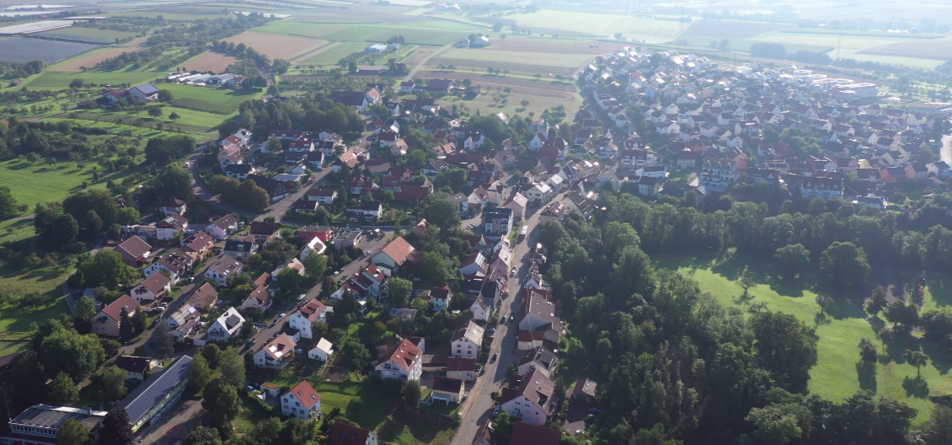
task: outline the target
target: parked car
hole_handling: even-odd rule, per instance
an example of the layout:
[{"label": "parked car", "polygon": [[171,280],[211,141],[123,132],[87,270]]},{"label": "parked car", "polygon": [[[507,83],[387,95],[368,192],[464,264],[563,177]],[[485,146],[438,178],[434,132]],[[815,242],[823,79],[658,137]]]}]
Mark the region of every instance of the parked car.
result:
[{"label": "parked car", "polygon": [[155,307],[155,311],[159,312],[163,312],[168,308],[164,305],[159,306]]},{"label": "parked car", "polygon": [[505,324],[507,320],[507,316],[503,316],[501,319],[501,324]]},{"label": "parked car", "polygon": [[489,328],[487,332],[491,335],[493,335],[496,331],[496,329],[494,328]]},{"label": "parked car", "polygon": [[341,272],[341,270],[338,270],[333,273],[334,276],[338,276]]},{"label": "parked car", "polygon": [[298,298],[297,297],[297,302],[299,303],[303,301],[306,297],[306,294],[300,294]]},{"label": "parked car", "polygon": [[286,317],[286,313],[282,313],[278,316],[278,320],[281,320]]},{"label": "parked car", "polygon": [[595,414],[600,413],[600,409],[594,407],[590,407],[588,411]]},{"label": "parked car", "polygon": [[494,363],[496,360],[498,356],[498,353],[494,353],[492,357],[491,358],[490,363]]}]

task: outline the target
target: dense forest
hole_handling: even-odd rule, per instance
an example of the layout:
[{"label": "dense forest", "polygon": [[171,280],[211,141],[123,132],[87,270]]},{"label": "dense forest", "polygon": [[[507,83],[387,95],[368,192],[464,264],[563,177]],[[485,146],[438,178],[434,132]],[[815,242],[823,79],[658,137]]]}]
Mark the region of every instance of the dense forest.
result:
[{"label": "dense forest", "polygon": [[[859,444],[946,443],[952,423],[952,410],[938,405],[932,420],[920,428],[910,427],[917,410],[887,397],[875,398],[871,392],[860,392],[838,404],[806,391],[810,370],[817,360],[817,336],[814,329],[793,316],[752,304],[747,311],[721,305],[689,278],[668,270],[655,269],[649,254],[668,252],[696,252],[734,247],[768,259],[796,244],[803,261],[825,262],[845,245],[851,245],[854,258],[868,248],[869,262],[878,267],[902,257],[902,267],[917,268],[925,265],[946,272],[952,267],[952,233],[942,225],[948,224],[947,202],[930,203],[902,217],[834,201],[814,200],[802,208],[786,204],[784,213],[769,212],[766,204],[732,203],[725,209],[701,213],[683,199],[680,207],[668,204],[646,204],[628,194],[603,193],[602,202],[609,210],[588,221],[573,213],[562,223],[553,220],[540,227],[538,240],[548,246],[547,274],[570,334],[562,347],[568,362],[584,367],[599,384],[602,412],[589,431],[597,443],[660,444]],[[952,320],[947,312],[931,311],[911,317],[901,301],[886,308],[887,318],[896,324],[895,335],[911,335],[913,325],[925,329],[927,338],[947,342]],[[829,277],[836,286],[835,271]]]}]

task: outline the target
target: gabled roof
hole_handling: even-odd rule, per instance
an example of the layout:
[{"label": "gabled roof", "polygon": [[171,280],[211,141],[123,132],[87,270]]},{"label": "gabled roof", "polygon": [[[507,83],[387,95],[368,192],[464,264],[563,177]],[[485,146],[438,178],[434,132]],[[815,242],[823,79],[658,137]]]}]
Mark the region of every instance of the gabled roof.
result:
[{"label": "gabled roof", "polygon": [[318,319],[318,317],[328,308],[322,303],[318,299],[313,299],[300,307],[299,311],[302,316],[312,322]]},{"label": "gabled roof", "polygon": [[416,362],[422,359],[423,352],[418,347],[405,338],[397,347],[387,353],[380,362],[391,360],[406,371],[410,371]]},{"label": "gabled roof", "polygon": [[595,397],[596,395],[597,383],[587,378],[583,378],[578,380],[573,390],[573,395],[580,394],[585,394],[591,397]]},{"label": "gabled roof", "polygon": [[142,373],[148,370],[150,363],[153,359],[151,357],[131,356],[124,355],[117,357],[115,364],[118,368],[135,373]]},{"label": "gabled roof", "polygon": [[411,245],[401,236],[396,238],[384,247],[381,252],[390,257],[397,266],[402,266],[416,249]]},{"label": "gabled roof", "polygon": [[433,386],[431,389],[435,391],[453,392],[458,393],[463,386],[463,381],[459,379],[437,376],[434,380]]},{"label": "gabled roof", "polygon": [[558,445],[560,441],[560,434],[559,430],[517,421],[513,428],[510,444],[515,445]]},{"label": "gabled roof", "polygon": [[121,401],[118,406],[125,409],[133,425],[140,422],[150,411],[169,395],[176,386],[187,379],[192,359],[189,355],[184,355],[160,373],[152,375]]},{"label": "gabled roof", "polygon": [[371,431],[348,424],[341,421],[337,421],[327,438],[326,445],[366,445],[372,433]]},{"label": "gabled roof", "polygon": [[115,249],[124,251],[134,258],[139,258],[141,257],[151,250],[151,246],[143,240],[136,236],[132,236],[118,245]]},{"label": "gabled roof", "polygon": [[540,409],[547,414],[552,412],[552,406],[551,402],[555,400],[555,384],[538,369],[534,369],[521,376],[521,380],[518,387],[512,388],[506,388],[509,390],[503,392],[502,404],[521,396],[525,396],[531,402],[539,406]]},{"label": "gabled roof", "polygon": [[471,320],[464,326],[459,328],[452,337],[451,342],[454,342],[465,337],[467,339],[471,342],[477,345],[481,345],[484,334],[484,329]]},{"label": "gabled roof", "polygon": [[181,228],[187,224],[187,219],[177,213],[175,213],[156,223],[156,227],[165,228],[171,228],[177,230]]},{"label": "gabled roof", "polygon": [[127,307],[128,312],[131,316],[139,306],[138,302],[127,294],[125,294],[101,310],[100,313],[108,316],[114,320],[120,320],[122,308]]},{"label": "gabled roof", "polygon": [[170,278],[159,272],[155,272],[147,278],[140,282],[140,285],[144,287],[150,291],[154,293],[158,293],[167,286],[171,282]]},{"label": "gabled roof", "polygon": [[233,225],[237,223],[238,221],[234,216],[230,215],[225,215],[220,218],[214,222],[212,224],[222,229],[226,229]]},{"label": "gabled roof", "polygon": [[280,360],[287,356],[292,351],[296,345],[296,343],[291,337],[283,333],[265,345],[262,349],[266,354],[270,356],[275,360]]},{"label": "gabled roof", "polygon": [[449,357],[447,360],[447,364],[446,368],[447,372],[470,372],[475,371],[476,367],[476,360],[473,358],[469,358]]},{"label": "gabled roof", "polygon": [[286,393],[285,396],[289,394],[293,395],[301,404],[305,409],[309,409],[320,401],[321,397],[307,381],[302,381]]}]

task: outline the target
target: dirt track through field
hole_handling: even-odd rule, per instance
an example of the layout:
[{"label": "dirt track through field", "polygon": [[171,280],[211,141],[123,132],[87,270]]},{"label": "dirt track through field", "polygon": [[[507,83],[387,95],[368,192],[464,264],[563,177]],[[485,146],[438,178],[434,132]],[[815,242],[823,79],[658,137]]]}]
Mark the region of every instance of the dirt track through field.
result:
[{"label": "dirt track through field", "polygon": [[237,44],[242,43],[258,52],[267,56],[272,59],[286,59],[303,51],[309,51],[313,48],[327,44],[326,40],[304,37],[256,32],[251,31],[229,38],[223,40]]},{"label": "dirt track through field", "polygon": [[340,42],[329,42],[326,44],[321,46],[314,49],[301,54],[295,56],[287,60],[292,63],[300,63],[309,59],[310,57],[318,54],[328,50],[340,44]]}]

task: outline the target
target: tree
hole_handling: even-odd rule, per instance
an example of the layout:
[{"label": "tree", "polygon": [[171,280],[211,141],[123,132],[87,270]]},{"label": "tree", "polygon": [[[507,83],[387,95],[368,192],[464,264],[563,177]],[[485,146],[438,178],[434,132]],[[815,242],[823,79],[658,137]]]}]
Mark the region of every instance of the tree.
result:
[{"label": "tree", "polygon": [[354,61],[350,61],[348,64],[348,72],[351,74],[356,74],[358,69],[356,64]]},{"label": "tree", "polygon": [[800,273],[802,265],[809,261],[810,252],[803,245],[798,243],[785,246],[776,250],[774,257],[780,264],[783,269],[783,277],[786,279],[792,279]]},{"label": "tree", "polygon": [[863,249],[850,242],[834,242],[821,255],[821,267],[834,287],[841,290],[849,290],[857,288],[865,282],[869,275],[871,268],[867,261],[866,255]]},{"label": "tree", "polygon": [[529,100],[525,99],[524,99],[520,101],[520,103],[523,108],[523,109],[527,108],[530,103]]},{"label": "tree", "polygon": [[91,328],[90,321],[96,314],[96,304],[90,297],[83,296],[78,300],[74,306],[73,317],[74,315],[74,327],[81,333],[88,333]]},{"label": "tree", "polygon": [[175,338],[169,333],[169,327],[167,323],[159,323],[154,330],[151,339],[151,343],[154,348],[165,357],[174,350]]},{"label": "tree", "polygon": [[246,373],[244,361],[236,348],[230,346],[221,354],[220,363],[220,368],[222,375],[222,379],[226,384],[238,387],[243,387]]},{"label": "tree", "polygon": [[393,307],[406,307],[412,288],[412,282],[408,280],[398,277],[394,277],[390,279],[390,294],[391,302]]},{"label": "tree", "polygon": [[873,341],[867,338],[862,338],[858,345],[860,352],[860,357],[865,367],[873,367],[878,359],[877,349]]},{"label": "tree", "polygon": [[98,445],[131,445],[134,439],[134,435],[128,413],[122,407],[117,407],[109,411],[103,420],[102,426],[100,429],[100,435]]},{"label": "tree", "polygon": [[871,297],[867,300],[865,309],[871,315],[875,316],[887,306],[888,302],[885,291],[881,286],[877,286],[874,290]]},{"label": "tree", "polygon": [[174,122],[175,121],[181,117],[178,113],[173,111],[173,112],[170,113],[169,118],[171,120]]},{"label": "tree", "polygon": [[903,358],[911,365],[916,367],[917,371],[917,379],[921,379],[921,373],[920,368],[927,365],[929,357],[922,351],[920,346],[920,350],[909,350],[907,349],[903,355]]},{"label": "tree", "polygon": [[112,400],[120,400],[127,394],[127,388],[125,383],[128,376],[128,372],[115,366],[111,366],[104,369],[102,373],[102,379],[107,399]]},{"label": "tree", "polygon": [[139,276],[137,270],[123,263],[120,254],[110,249],[102,249],[93,258],[79,265],[78,269],[84,280],[83,285],[89,287],[103,286],[114,291],[126,283],[130,283]]},{"label": "tree", "polygon": [[159,117],[163,115],[164,111],[162,107],[160,106],[155,106],[151,108],[150,108],[148,112],[149,115],[153,117]]},{"label": "tree", "polygon": [[202,426],[199,426],[195,429],[190,431],[184,440],[183,445],[222,445],[222,441],[216,428],[206,428]]},{"label": "tree", "polygon": [[763,408],[753,408],[745,420],[754,425],[755,436],[764,444],[785,444],[797,441],[802,437],[808,435],[813,417],[809,410],[803,405],[792,403],[776,405],[769,405]]},{"label": "tree", "polygon": [[369,364],[370,360],[370,354],[366,347],[361,342],[351,339],[347,341],[342,349],[342,358],[349,366],[352,371],[362,372]]},{"label": "tree", "polygon": [[238,397],[237,391],[234,386],[226,385],[219,394],[215,409],[211,413],[210,425],[218,430],[219,436],[226,440],[231,439],[234,435],[234,430],[231,422],[237,417],[241,410],[241,403]]},{"label": "tree", "polygon": [[262,212],[267,208],[270,203],[270,198],[266,190],[257,185],[254,181],[247,180],[240,183],[242,184],[237,188],[237,195],[246,208],[258,212]]},{"label": "tree", "polygon": [[718,44],[718,48],[723,51],[728,49],[730,45],[730,41],[727,39],[722,39]]},{"label": "tree", "polygon": [[460,221],[457,205],[453,202],[448,200],[443,193],[434,194],[427,198],[423,208],[422,215],[428,222],[435,225],[444,231],[452,231],[459,227]]},{"label": "tree", "polygon": [[12,217],[19,213],[17,201],[13,196],[10,188],[7,186],[0,185],[0,220],[4,220]]},{"label": "tree", "polygon": [[828,307],[833,304],[833,300],[831,297],[824,295],[818,295],[814,301],[820,306],[821,313],[826,313]]},{"label": "tree", "polygon": [[421,398],[422,394],[420,383],[417,381],[411,381],[405,382],[402,393],[404,403],[405,403],[411,406],[416,406],[419,402]]},{"label": "tree", "polygon": [[94,335],[79,335],[74,329],[60,329],[43,338],[41,342],[41,348],[44,365],[49,372],[54,373],[64,372],[76,381],[81,381],[90,375],[105,359],[105,352],[98,338]]},{"label": "tree", "polygon": [[79,399],[79,391],[74,382],[66,373],[60,372],[53,381],[50,394],[52,403],[59,406],[70,406],[76,403]]},{"label": "tree", "polygon": [[952,441],[952,408],[939,404],[935,404],[931,418],[921,429],[920,434],[924,445],[949,445]]},{"label": "tree", "polygon": [[134,332],[132,321],[129,316],[128,308],[124,306],[121,308],[120,313],[119,328],[120,326],[120,338],[127,339],[131,338]]},{"label": "tree", "polygon": [[163,89],[158,91],[158,100],[161,102],[165,103],[169,103],[173,101],[174,97],[170,90],[164,89]]},{"label": "tree", "polygon": [[92,236],[101,233],[103,226],[103,221],[94,210],[90,209],[86,213],[83,219],[81,230],[88,236]]},{"label": "tree", "polygon": [[502,410],[493,423],[494,436],[500,444],[507,444],[511,438],[513,431],[512,421],[508,413]]},{"label": "tree", "polygon": [[747,298],[749,294],[749,289],[757,287],[757,283],[752,279],[748,277],[744,276],[737,282],[739,286],[743,288],[743,298]]},{"label": "tree", "polygon": [[58,430],[55,445],[87,445],[91,442],[91,437],[88,430],[84,424],[78,420],[73,418],[68,418]]},{"label": "tree", "polygon": [[810,368],[816,363],[818,338],[814,329],[807,326],[793,315],[768,311],[762,311],[752,315],[751,326],[755,340],[756,355],[761,365],[775,376],[781,387],[793,392],[798,392],[806,388]]},{"label": "tree", "polygon": [[76,78],[70,82],[69,87],[75,89],[82,88],[85,84],[84,80],[80,78]]},{"label": "tree", "polygon": [[444,286],[446,279],[447,264],[445,258],[437,252],[431,252],[427,252],[422,256],[421,267],[423,278],[428,282],[437,286]]}]

